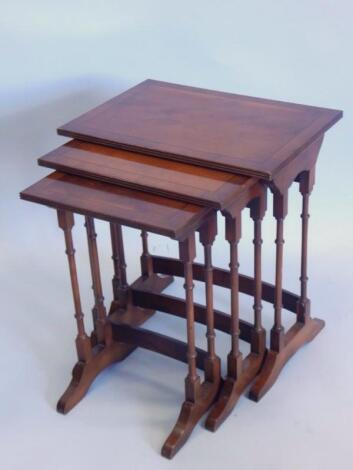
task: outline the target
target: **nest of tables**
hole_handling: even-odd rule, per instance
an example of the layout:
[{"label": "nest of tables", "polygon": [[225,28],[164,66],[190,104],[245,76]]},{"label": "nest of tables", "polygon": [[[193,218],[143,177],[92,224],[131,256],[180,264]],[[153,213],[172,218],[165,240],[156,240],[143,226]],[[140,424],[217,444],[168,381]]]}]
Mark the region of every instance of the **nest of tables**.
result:
[{"label": "nest of tables", "polygon": [[[176,424],[162,447],[162,455],[171,459],[186,441],[198,421],[206,414],[205,427],[214,432],[231,412],[240,396],[248,390],[250,399],[257,401],[272,387],[286,362],[300,347],[314,338],[324,326],[324,321],[311,317],[307,275],[309,199],[314,183],[316,162],[325,132],[343,116],[341,111],[249,97],[148,80],[59,128],[58,133],[73,139],[39,159],[39,164],[56,171],[20,193],[21,198],[57,209],[59,227],[63,230],[72,288],[77,328],[76,346],[78,359],[72,373],[72,380],[57,405],[58,412],[67,413],[82,399],[96,376],[110,364],[123,360],[138,347],[148,349],[186,363],[185,398]],[[298,183],[302,199],[301,228],[301,264],[298,295],[283,289],[284,222],[288,211],[288,191],[293,182]],[[94,299],[92,333],[86,333],[77,273],[73,238],[74,214],[82,214],[85,220]],[[275,283],[271,284],[261,278],[261,224],[266,213],[268,189],[273,193],[273,215],[276,221]],[[112,300],[106,309],[102,286],[94,219],[106,220],[110,225],[113,264]],[[122,225],[142,230],[141,277],[131,283],[127,282]],[[238,248],[245,209],[249,209],[254,229],[254,276],[250,277],[239,273]],[[146,329],[142,325],[158,310],[186,321],[186,343]],[[225,240],[229,246],[229,269],[214,268],[212,264],[212,246],[217,234],[217,211],[225,217]],[[151,256],[148,248],[148,232],[170,237],[179,243],[179,258]],[[226,377],[221,376],[221,359],[217,356],[215,329],[229,334],[229,350]],[[217,311],[213,305],[213,285],[225,287],[231,292],[228,312]],[[274,305],[274,320],[267,347],[265,330],[262,323],[262,300]],[[253,322],[242,320],[239,305],[240,292],[253,297]],[[173,276],[184,277],[185,300],[162,292],[173,280]],[[206,326],[207,347],[204,351],[196,346],[194,327],[196,321]],[[194,303],[193,280],[205,282],[205,305]],[[204,263],[195,263],[195,232],[204,249]],[[282,324],[283,309],[295,314],[293,325],[286,333]],[[250,343],[250,353],[243,358],[239,340]],[[204,377],[202,382],[198,371],[203,369]]]}]

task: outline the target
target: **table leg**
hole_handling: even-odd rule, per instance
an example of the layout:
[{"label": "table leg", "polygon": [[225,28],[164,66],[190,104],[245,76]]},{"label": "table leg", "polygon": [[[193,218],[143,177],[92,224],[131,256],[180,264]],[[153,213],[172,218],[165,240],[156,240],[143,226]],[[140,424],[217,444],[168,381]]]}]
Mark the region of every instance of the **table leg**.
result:
[{"label": "table leg", "polygon": [[275,310],[275,321],[271,333],[271,344],[261,371],[250,390],[249,397],[255,401],[261,399],[274,383],[283,367],[293,354],[302,346],[313,339],[321,330],[324,326],[324,321],[310,318],[310,303],[307,297],[307,245],[308,223],[308,198],[313,182],[313,169],[299,176],[300,190],[303,196],[301,263],[301,295],[297,304],[297,321],[285,334],[281,320],[283,291],[282,286],[283,251],[283,222],[287,212],[287,199],[288,191],[280,192],[274,192],[274,215],[277,221],[276,256],[276,279],[274,304]]},{"label": "table leg", "polygon": [[299,183],[299,189],[302,196],[302,214],[301,212],[302,226],[301,251],[301,263],[300,286],[300,298],[297,304],[297,322],[305,323],[310,317],[310,300],[307,296],[307,285],[308,279],[307,270],[308,248],[308,234],[309,212],[309,198],[314,182],[314,168],[310,171],[305,172],[300,176]]},{"label": "table leg", "polygon": [[188,373],[185,382],[185,400],[182,406],[177,422],[162,448],[162,455],[171,459],[186,441],[199,420],[214,402],[218,392],[220,383],[220,359],[215,355],[214,346],[213,305],[211,253],[210,252],[212,243],[215,236],[215,226],[216,220],[211,218],[204,229],[200,231],[200,237],[205,245],[205,259],[206,271],[205,275],[206,285],[208,351],[205,361],[205,381],[201,384],[196,368],[196,357],[194,323],[193,276],[192,263],[195,256],[195,240],[194,235],[179,243],[180,258],[184,265],[186,301]]},{"label": "table leg", "polygon": [[252,331],[251,346],[251,352],[264,355],[266,344],[266,332],[262,325],[262,260],[261,262],[262,254],[262,222],[266,209],[266,205],[262,201],[258,199],[251,205],[250,212],[251,217],[254,223],[254,237],[253,241],[254,247],[254,307],[253,305],[254,313],[254,327]]},{"label": "table leg", "polygon": [[100,273],[99,258],[98,253],[94,220],[92,217],[86,216],[85,219],[85,224],[87,235],[88,247],[92,280],[92,287],[94,294],[95,303],[93,308],[94,330],[95,343],[107,345],[111,344],[112,340],[112,335],[111,326],[107,319],[107,314],[105,306]]},{"label": "table leg", "polygon": [[203,225],[200,230],[200,241],[204,249],[204,261],[205,265],[204,269],[205,279],[206,317],[207,357],[205,363],[205,380],[211,382],[220,382],[220,360],[215,351],[215,336],[214,317],[213,294],[213,277],[212,254],[212,248],[217,232],[217,216],[215,212],[209,219],[208,223]]},{"label": "table leg", "polygon": [[119,308],[125,308],[127,304],[129,285],[128,287],[126,272],[126,266],[123,239],[122,228],[120,224],[114,223],[110,223],[110,227],[112,250],[112,257],[114,268],[114,276],[112,281],[113,287],[113,293],[114,299],[110,311],[111,312]]},{"label": "table leg", "polygon": [[261,227],[260,223],[266,208],[262,198],[254,200],[251,206],[251,215],[255,220],[255,238],[254,242],[255,264],[255,289],[254,293],[255,303],[255,325],[252,331],[251,344],[251,353],[243,360],[239,347],[240,324],[239,315],[239,281],[237,248],[241,235],[241,213],[234,217],[226,214],[226,238],[230,245],[230,276],[231,298],[231,350],[228,356],[228,365],[227,376],[218,399],[207,418],[205,425],[208,430],[215,431],[231,413],[239,398],[254,379],[262,364],[265,352],[265,334],[261,322]]},{"label": "table leg", "polygon": [[[88,237],[88,243],[94,292],[96,300],[97,319],[95,331],[98,341],[91,341],[85,330],[81,302],[72,235],[72,228],[74,224],[74,218],[72,212],[58,210],[58,222],[64,233],[72,287],[78,333],[76,341],[78,360],[72,371],[72,379],[68,387],[58,402],[57,409],[60,413],[66,414],[83,398],[94,379],[101,371],[114,362],[121,361],[136,348],[130,345],[111,341],[111,325],[106,323],[106,314],[104,306],[100,278],[98,256],[94,230],[93,219],[86,218],[86,226]],[[144,309],[140,309],[142,314],[136,319],[136,323],[142,323],[145,319],[144,313],[149,314]]]},{"label": "table leg", "polygon": [[77,354],[79,361],[88,363],[92,356],[92,351],[90,339],[86,333],[84,323],[84,315],[82,311],[80,294],[75,257],[75,251],[72,236],[72,228],[74,224],[74,218],[73,213],[59,210],[58,213],[58,219],[59,227],[63,230],[65,239],[66,253],[68,260],[73,297],[75,312],[75,316],[78,334],[77,333],[76,342]]}]

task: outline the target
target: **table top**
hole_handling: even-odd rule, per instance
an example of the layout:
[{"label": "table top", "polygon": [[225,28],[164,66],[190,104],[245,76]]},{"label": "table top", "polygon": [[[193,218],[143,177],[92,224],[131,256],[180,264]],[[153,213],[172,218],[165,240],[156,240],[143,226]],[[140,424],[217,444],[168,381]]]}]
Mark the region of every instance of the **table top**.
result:
[{"label": "table top", "polygon": [[303,150],[342,117],[342,111],[250,97],[201,89],[151,80],[146,80],[118,96],[64,125],[57,130],[59,134],[83,140],[169,159],[177,160],[226,171],[260,177],[269,181],[284,167],[290,163]]},{"label": "table top", "polygon": [[128,187],[182,200],[193,203],[212,207],[222,210],[235,200],[257,182],[257,178],[241,175],[237,175],[221,171],[164,159],[146,155],[89,143],[76,140],[72,140],[38,159],[40,165],[52,168],[63,172],[70,173]]},{"label": "table top", "polygon": [[211,213],[212,209],[137,191],[126,188],[73,175],[54,172],[20,193],[20,197],[25,200],[97,218],[168,236],[175,239],[181,240],[187,236],[192,230],[196,230],[207,216]]}]

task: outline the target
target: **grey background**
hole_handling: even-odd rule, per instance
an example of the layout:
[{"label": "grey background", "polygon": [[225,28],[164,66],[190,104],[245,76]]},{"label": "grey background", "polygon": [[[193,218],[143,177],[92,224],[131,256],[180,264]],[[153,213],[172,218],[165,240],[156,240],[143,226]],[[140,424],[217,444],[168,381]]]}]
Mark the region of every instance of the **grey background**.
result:
[{"label": "grey background", "polygon": [[[311,470],[352,469],[351,423],[353,418],[352,317],[352,120],[352,2],[347,0],[249,1],[84,1],[0,1],[0,137],[1,178],[0,284],[1,288],[0,367],[0,451],[2,468],[14,470],[31,468],[57,470],[106,467],[129,469],[163,468],[212,469],[219,465],[241,469]],[[319,160],[316,187],[311,199],[310,240],[310,292],[313,313],[328,322],[323,332],[288,364],[272,391],[257,405],[243,397],[229,419],[215,435],[198,426],[187,445],[171,463],[161,458],[158,453],[178,414],[183,394],[184,365],[145,351],[138,351],[123,363],[101,374],[85,399],[66,418],[56,413],[55,402],[67,385],[75,358],[73,309],[62,235],[57,227],[54,211],[18,200],[18,192],[49,172],[35,164],[38,157],[66,141],[56,135],[56,128],[81,113],[147,78],[151,78],[250,95],[343,109],[345,118],[326,135]],[[298,290],[300,198],[294,185],[285,227],[285,287]],[[82,217],[76,217],[75,239],[84,308],[88,322],[93,302]],[[100,254],[107,304],[111,297],[112,265],[107,225],[98,224]],[[264,279],[273,281],[274,227],[270,209],[264,224]],[[138,275],[139,234],[133,230],[124,230],[130,281]],[[251,226],[244,216],[244,236],[240,246],[241,272],[252,274]],[[147,326],[184,338],[184,322],[159,314]],[[150,236],[151,252],[176,255],[176,244],[162,237]],[[221,222],[214,253],[215,265],[226,266],[228,254]],[[227,310],[230,293],[216,288],[216,306]],[[217,345],[222,358],[226,355],[230,339],[219,333]],[[251,318],[251,298],[241,297],[242,317]],[[265,326],[272,326],[272,307],[264,304]],[[195,297],[202,302],[204,288],[196,284]],[[204,328],[198,328],[198,344],[204,345]],[[168,290],[182,294],[181,282]],[[285,314],[286,326],[294,320],[292,314]]]}]

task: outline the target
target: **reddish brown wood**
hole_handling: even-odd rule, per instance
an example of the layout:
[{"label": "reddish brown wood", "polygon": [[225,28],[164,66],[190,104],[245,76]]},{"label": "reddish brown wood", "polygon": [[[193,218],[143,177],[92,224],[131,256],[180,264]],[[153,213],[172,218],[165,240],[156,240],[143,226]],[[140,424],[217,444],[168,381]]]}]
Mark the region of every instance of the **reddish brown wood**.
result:
[{"label": "reddish brown wood", "polygon": [[[57,407],[57,411],[64,414],[68,413],[73,407],[77,405],[86,394],[92,383],[99,373],[112,364],[123,360],[135,350],[137,346],[114,341],[110,345],[104,347],[99,343],[92,349],[92,356],[89,362],[78,361],[74,367],[72,373],[72,379],[67,389],[58,401]],[[154,314],[154,310],[143,309],[132,306],[128,306],[126,310],[117,314],[119,318],[132,326],[139,326]],[[111,314],[109,319],[115,318],[115,314]]]},{"label": "reddish brown wood", "polygon": [[145,230],[141,231],[142,247],[142,254],[140,259],[141,263],[141,271],[143,276],[147,276],[148,277],[152,275],[153,273],[153,268],[151,255],[150,255],[148,247],[148,234]]},{"label": "reddish brown wood", "polygon": [[265,179],[271,179],[279,169],[289,164],[306,147],[343,116],[340,111],[249,97],[194,88],[150,80],[148,80],[131,89],[59,128],[57,133],[83,140],[157,156],[244,174],[260,176]]},{"label": "reddish brown wood", "polygon": [[227,370],[228,376],[236,380],[241,372],[242,368],[242,355],[239,349],[239,337],[240,333],[239,322],[239,283],[238,270],[239,266],[238,259],[238,244],[241,237],[241,217],[239,213],[238,218],[232,218],[226,215],[226,240],[228,241],[230,248],[230,261],[229,265],[230,269],[231,309],[231,347],[227,362],[228,368]]},{"label": "reddish brown wood", "polygon": [[277,228],[276,229],[276,263],[275,286],[274,318],[274,324],[271,330],[271,349],[278,352],[281,351],[284,346],[284,329],[282,323],[282,286],[283,264],[283,250],[284,240],[283,236],[284,224],[284,219],[287,213],[287,193],[283,194],[276,192],[274,194],[274,215],[276,219]]},{"label": "reddish brown wood", "polygon": [[200,241],[204,248],[205,270],[205,282],[206,304],[206,316],[207,330],[206,334],[207,340],[207,349],[208,353],[205,368],[205,379],[211,382],[220,379],[216,374],[219,374],[220,366],[220,362],[215,353],[215,338],[214,319],[213,296],[213,277],[212,254],[212,246],[217,234],[217,217],[215,212],[208,220],[207,223],[204,223],[200,230]]},{"label": "reddish brown wood", "polygon": [[198,396],[200,387],[200,378],[196,371],[196,358],[195,343],[194,320],[193,289],[194,288],[192,274],[192,262],[196,254],[194,236],[190,236],[179,244],[180,259],[184,264],[184,271],[185,283],[184,285],[186,297],[186,316],[187,324],[188,364],[188,374],[185,380],[185,392],[186,400],[195,402]]},{"label": "reddish brown wood", "polygon": [[306,171],[301,174],[298,179],[300,192],[302,196],[302,211],[301,215],[302,223],[301,250],[301,263],[300,286],[300,298],[297,304],[297,321],[305,323],[310,316],[310,300],[307,295],[307,290],[308,276],[307,271],[308,249],[308,234],[309,212],[309,197],[314,184],[315,174],[315,168],[313,168],[309,171]]},{"label": "reddish brown wood", "polygon": [[[158,294],[149,289],[146,290],[144,283],[140,283],[138,279],[132,286],[132,296],[133,304],[142,308],[158,310],[181,318],[185,318],[185,301],[173,296],[165,294]],[[214,322],[214,327],[219,330],[229,334],[231,324],[229,315],[218,310],[213,310]],[[250,343],[251,342],[253,326],[252,324],[243,320],[240,320],[240,339]],[[203,324],[207,326],[207,311],[206,307],[195,302],[194,305],[195,321]]]},{"label": "reddish brown wood", "polygon": [[95,304],[93,309],[94,327],[95,338],[97,342],[107,345],[111,344],[112,340],[110,324],[107,321],[107,315],[105,306],[100,273],[99,260],[96,238],[94,219],[87,216],[85,218],[85,223],[87,235],[92,281],[92,287],[94,294]]},{"label": "reddish brown wood", "polygon": [[113,297],[114,299],[111,307],[111,311],[117,308],[125,308],[128,301],[128,287],[126,272],[126,265],[123,241],[122,226],[118,224],[111,222],[110,227],[112,250],[112,257],[114,269],[114,274],[112,282],[113,288]]},{"label": "reddish brown wood", "polygon": [[168,236],[177,239],[183,239],[189,232],[198,228],[204,219],[212,210],[183,202],[135,191],[108,184],[71,175],[55,172],[20,193],[22,199],[69,211],[74,209],[77,213],[153,232]]},{"label": "reddish brown wood", "polygon": [[277,220],[276,259],[276,280],[274,304],[275,308],[275,322],[271,334],[271,346],[268,352],[262,369],[251,388],[248,396],[255,401],[259,401],[274,383],[284,365],[299,348],[313,339],[324,326],[324,321],[310,318],[310,301],[307,297],[307,247],[308,225],[308,196],[312,189],[314,182],[315,163],[321,142],[317,142],[310,150],[310,160],[313,166],[310,170],[306,170],[299,174],[296,179],[300,185],[300,190],[303,196],[302,225],[301,268],[301,294],[296,303],[297,323],[285,334],[281,319],[283,294],[282,285],[283,259],[283,222],[287,212],[287,203],[289,180],[287,180],[288,187],[281,192],[273,186],[274,198],[274,215]]},{"label": "reddish brown wood", "polygon": [[[211,276],[211,261],[208,250],[205,275],[206,279],[207,300],[206,315],[207,328],[209,335],[208,352],[205,362],[205,381],[201,384],[199,376],[196,371],[197,357],[195,346],[195,338],[194,325],[195,317],[193,297],[193,260],[195,256],[195,235],[191,235],[179,244],[180,259],[184,267],[186,301],[187,339],[188,349],[187,353],[188,363],[188,374],[185,380],[185,399],[175,426],[162,447],[162,455],[171,459],[186,441],[199,420],[214,402],[218,393],[220,384],[220,359],[213,353],[214,346],[213,342],[214,330],[212,291]],[[207,245],[212,244],[217,230],[215,213],[207,221],[200,231],[201,241]]]},{"label": "reddish brown wood", "polygon": [[[68,143],[41,159],[39,163],[92,179],[55,173],[20,194],[22,198],[54,207],[58,210],[59,224],[64,231],[73,292],[78,333],[76,342],[79,360],[73,372],[73,380],[58,405],[59,411],[66,412],[80,400],[97,373],[109,364],[125,357],[138,345],[189,362],[185,386],[186,398],[176,425],[163,447],[162,454],[170,458],[183,445],[196,423],[214,401],[220,384],[219,360],[215,354],[214,328],[220,326],[231,334],[231,350],[228,356],[228,374],[218,400],[207,419],[206,427],[214,431],[230,413],[239,397],[259,372],[265,353],[265,337],[261,319],[261,299],[274,302],[274,325],[271,331],[271,345],[261,370],[250,391],[250,397],[258,401],[272,386],[284,364],[299,347],[314,337],[323,328],[323,321],[310,318],[310,301],[307,295],[307,253],[309,195],[313,185],[315,164],[325,131],[341,118],[343,112],[208,91],[149,80],[61,128],[58,133],[137,152],[136,153],[75,141]],[[288,190],[294,180],[298,181],[303,198],[300,297],[282,290],[283,236]],[[94,334],[90,342],[84,327],[71,231],[73,224],[72,212],[85,214],[95,303]],[[93,218],[98,217],[111,222],[114,268],[114,297],[110,318],[115,321],[113,342],[104,306]],[[274,215],[276,219],[276,286],[261,282],[261,222],[264,210],[263,199],[264,188],[256,178],[266,180],[274,194]],[[153,314],[153,310],[140,309],[143,304],[160,308],[187,320],[187,345],[135,327],[135,322],[142,322]],[[141,257],[142,277],[129,289],[127,283],[120,223],[142,229],[143,252]],[[209,209],[203,209],[193,203],[221,209],[226,218],[226,238],[230,245],[230,271],[212,269],[211,249],[215,224],[200,225],[213,214]],[[240,236],[240,217],[245,206],[249,206],[254,223],[254,279],[239,275],[237,246]],[[147,244],[147,230],[179,239],[181,261],[151,257]],[[186,302],[159,293],[172,279],[158,276],[158,266],[169,275],[181,271],[185,278]],[[224,314],[213,310],[212,283],[231,288],[231,315],[227,324]],[[239,319],[239,291],[254,295],[254,328]],[[192,291],[193,276],[206,282],[206,307],[194,305]],[[207,324],[207,354],[195,347],[194,320]],[[199,229],[205,255],[205,266],[194,264],[194,231]],[[285,334],[282,324],[282,308],[287,306],[298,315],[296,324]],[[240,336],[251,340],[251,352],[243,361],[239,346]],[[202,364],[205,369],[205,381],[202,385],[196,370]],[[194,167],[190,163],[221,169],[233,174]],[[153,195],[122,188],[118,185],[146,191]],[[158,195],[174,197],[179,201],[167,199]],[[252,177],[238,176],[235,171]],[[166,159],[188,162],[178,163]]]},{"label": "reddish brown wood", "polygon": [[[161,256],[152,256],[154,272],[167,275],[183,276],[183,267],[179,259],[174,259]],[[229,270],[215,267],[213,269],[213,284],[230,289],[230,275]],[[282,303],[284,308],[291,312],[296,313],[296,308],[299,297],[298,295],[283,289],[282,292]],[[253,295],[255,287],[254,279],[248,276],[240,274],[239,277],[239,291],[248,295]],[[275,297],[275,286],[266,282],[262,282],[262,300],[273,304]],[[202,264],[197,263],[193,263],[193,274],[194,280],[203,281],[205,280],[204,273],[204,268]]]},{"label": "reddish brown wood", "polygon": [[83,362],[89,362],[92,355],[91,342],[85,330],[84,321],[84,315],[82,311],[80,294],[75,257],[75,251],[72,238],[72,228],[74,224],[74,218],[72,213],[67,211],[57,210],[59,227],[63,230],[65,239],[66,251],[69,267],[72,291],[75,310],[75,316],[78,333],[76,339],[76,344],[78,359]]},{"label": "reddish brown wood", "polygon": [[237,247],[241,236],[241,212],[235,217],[226,212],[226,238],[230,245],[230,267],[229,280],[231,292],[231,348],[228,358],[227,376],[222,388],[218,399],[207,417],[205,425],[208,430],[215,431],[231,413],[239,398],[250,385],[261,368],[265,354],[265,336],[261,321],[261,308],[260,303],[262,295],[261,288],[261,249],[259,226],[256,222],[261,221],[266,208],[266,191],[264,190],[260,198],[251,202],[251,216],[255,219],[255,279],[253,283],[255,300],[255,323],[251,333],[251,353],[243,360],[239,347],[240,330],[239,307],[239,281]]},{"label": "reddish brown wood", "polygon": [[266,337],[266,332],[262,325],[262,302],[261,304],[262,296],[261,251],[262,244],[261,227],[262,222],[266,209],[266,192],[264,191],[262,199],[261,197],[252,202],[250,209],[250,215],[254,222],[254,240],[253,238],[254,249],[254,327],[252,331],[251,350],[254,353],[261,354],[265,351]]},{"label": "reddish brown wood", "polygon": [[265,361],[260,373],[257,377],[252,386],[249,393],[249,398],[255,401],[259,401],[263,397],[276,381],[283,367],[294,354],[305,344],[313,340],[318,333],[322,330],[325,324],[323,320],[309,318],[305,323],[297,322],[288,331],[284,337],[284,345],[280,353],[271,349],[267,352]]},{"label": "reddish brown wood", "polygon": [[204,205],[222,209],[241,195],[250,186],[256,183],[256,178],[251,178],[183,163],[154,157],[79,141],[73,140],[56,149],[38,160],[40,165],[55,169],[63,172],[91,178],[127,187],[174,198],[196,204]]},{"label": "reddish brown wood", "polygon": [[[156,332],[139,327],[135,327],[117,322],[115,317],[111,318],[114,340],[120,342],[140,347],[186,363],[188,363],[188,355],[187,353],[188,347],[187,343],[178,340]],[[196,361],[198,369],[204,369],[207,358],[207,352],[199,348],[196,348]]]}]

